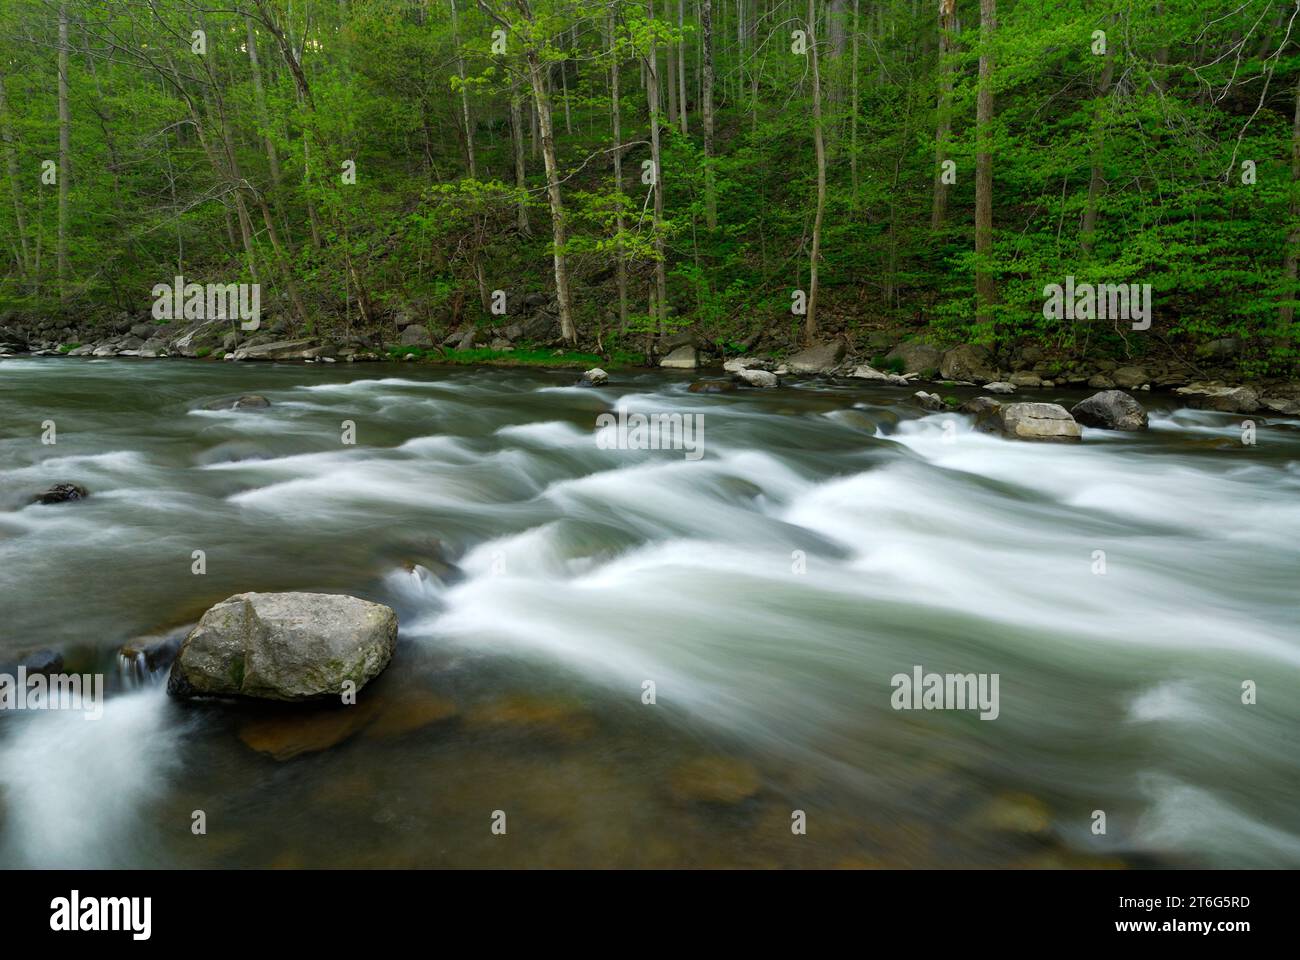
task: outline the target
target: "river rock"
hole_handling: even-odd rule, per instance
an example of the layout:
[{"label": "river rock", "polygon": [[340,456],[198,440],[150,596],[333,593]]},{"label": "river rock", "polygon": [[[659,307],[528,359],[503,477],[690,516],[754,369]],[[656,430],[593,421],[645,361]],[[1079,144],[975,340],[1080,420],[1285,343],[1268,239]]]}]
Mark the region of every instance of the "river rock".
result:
[{"label": "river rock", "polygon": [[1056,404],[1031,402],[1023,402],[1004,405],[988,410],[977,416],[976,429],[989,433],[999,433],[1007,438],[1033,441],[1076,442],[1082,438],[1082,428],[1063,407]]},{"label": "river rock", "polygon": [[988,396],[979,396],[963,402],[958,408],[959,412],[978,415],[997,410],[1002,406],[1000,402]]},{"label": "river rock", "polygon": [[1148,383],[1150,378],[1146,370],[1138,366],[1125,366],[1114,370],[1110,375],[1116,386],[1122,389],[1137,389]]},{"label": "river rock", "polygon": [[1015,393],[1017,388],[1013,383],[1002,381],[995,381],[984,384],[984,388],[991,393],[1003,395],[1011,394]]},{"label": "river rock", "polygon": [[1197,383],[1185,387],[1177,388],[1174,393],[1184,398],[1190,406],[1200,409],[1234,413],[1252,413],[1260,408],[1259,395],[1254,388],[1246,386],[1232,387]]},{"label": "river rock", "polygon": [[737,357],[725,361],[723,367],[726,372],[733,373],[748,369],[773,370],[774,363],[771,358],[759,357]]},{"label": "river rock", "polygon": [[735,372],[735,376],[748,386],[762,388],[773,388],[779,386],[779,378],[772,372],[760,369],[747,369],[743,368]]},{"label": "river rock", "polygon": [[275,361],[303,359],[303,353],[317,344],[313,341],[308,339],[275,341],[256,345],[243,346],[234,351],[233,359],[237,361]]},{"label": "river rock", "polygon": [[734,383],[728,380],[702,380],[691,383],[688,388],[688,392],[695,393],[717,393],[734,391],[736,387]]},{"label": "river rock", "polygon": [[607,372],[601,368],[597,367],[584,372],[576,385],[584,387],[599,386],[606,384],[609,378]]},{"label": "river rock", "polygon": [[88,496],[88,492],[85,487],[78,484],[65,482],[55,484],[34,497],[32,502],[43,504],[54,504],[82,500]]},{"label": "river rock", "polygon": [[1133,397],[1119,390],[1110,390],[1097,393],[1075,405],[1070,412],[1077,421],[1085,426],[1124,431],[1138,431],[1148,428],[1148,417],[1146,411]]},{"label": "river rock", "polygon": [[792,372],[800,374],[823,374],[829,372],[839,365],[846,353],[846,346],[843,340],[837,340],[815,345],[796,354],[785,361]]},{"label": "river rock", "polygon": [[1044,382],[1039,376],[1031,371],[1020,371],[1012,374],[1008,381],[1013,388],[1038,388],[1043,386]]},{"label": "river rock", "polygon": [[403,329],[398,343],[403,346],[430,347],[434,346],[433,340],[427,329],[421,325],[412,325]]},{"label": "river rock", "polygon": [[1099,373],[1090,377],[1087,381],[1087,387],[1099,390],[1108,390],[1115,389],[1115,383],[1109,376]]},{"label": "river rock", "polygon": [[913,341],[899,344],[884,357],[888,361],[898,360],[903,363],[903,373],[924,373],[937,370],[942,362],[943,351],[928,343],[921,341]]},{"label": "river rock", "polygon": [[242,395],[236,398],[224,398],[207,404],[206,409],[215,411],[224,410],[246,410],[267,408],[271,405],[268,399],[260,395],[251,394],[249,395]]},{"label": "river rock", "polygon": [[945,409],[945,405],[942,399],[936,394],[923,391],[918,391],[913,395],[913,399],[922,407],[929,410],[941,410]]},{"label": "river rock", "polygon": [[690,344],[685,344],[674,349],[660,360],[659,366],[663,368],[682,369],[694,369],[698,367],[698,353],[696,347]]},{"label": "river rock", "polygon": [[701,802],[725,805],[735,805],[758,794],[761,787],[760,775],[751,764],[738,758],[720,757],[702,757],[682,763],[671,772],[669,779],[669,789],[674,798],[680,802]]},{"label": "river rock", "polygon": [[943,354],[939,369],[941,374],[945,379],[978,383],[986,383],[997,379],[996,362],[990,350],[986,347],[976,344],[962,344],[951,349]]},{"label": "river rock", "polygon": [[210,695],[296,701],[339,695],[350,680],[358,691],[386,667],[396,647],[398,620],[392,608],[350,596],[291,592],[287,593],[246,593],[233,596],[209,609],[183,643],[168,679],[168,693],[183,697]]}]

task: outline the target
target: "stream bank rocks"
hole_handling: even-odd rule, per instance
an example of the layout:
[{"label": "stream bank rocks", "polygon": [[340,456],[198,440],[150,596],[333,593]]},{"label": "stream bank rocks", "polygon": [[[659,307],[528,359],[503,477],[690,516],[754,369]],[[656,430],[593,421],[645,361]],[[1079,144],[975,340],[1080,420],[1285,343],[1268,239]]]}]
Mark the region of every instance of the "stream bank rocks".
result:
[{"label": "stream bank rocks", "polygon": [[349,681],[358,690],[385,669],[395,651],[398,624],[395,612],[389,607],[350,596],[293,592],[285,593],[246,593],[233,596],[209,609],[183,643],[168,677],[167,691],[176,697],[226,696],[285,701],[300,701],[340,695]]}]

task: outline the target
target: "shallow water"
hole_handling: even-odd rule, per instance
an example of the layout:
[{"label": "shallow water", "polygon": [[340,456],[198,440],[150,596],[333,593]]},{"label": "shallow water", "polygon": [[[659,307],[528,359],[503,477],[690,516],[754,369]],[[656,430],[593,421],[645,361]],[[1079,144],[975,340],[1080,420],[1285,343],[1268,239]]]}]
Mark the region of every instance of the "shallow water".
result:
[{"label": "shallow water", "polygon": [[[106,672],[111,690],[99,721],[69,712],[0,713],[0,863],[7,866],[1300,866],[1299,649],[1295,590],[1300,522],[1300,433],[1294,420],[1259,420],[1256,445],[1241,444],[1240,417],[1150,406],[1154,429],[1138,437],[1091,431],[1078,446],[1017,444],[970,433],[966,418],[914,410],[898,388],[813,384],[775,390],[691,395],[687,379],[652,373],[617,375],[605,389],[575,389],[573,372],[373,365],[248,365],[23,358],[0,362],[0,661],[39,646],[62,650],[69,670]],[[393,605],[401,621],[398,655],[353,708],[285,711],[169,701],[158,675],[141,681],[119,671],[118,648],[138,638],[185,630],[209,605],[239,591],[342,591]],[[703,459],[672,450],[601,449],[595,418],[620,403],[633,412],[703,414]],[[924,671],[999,674],[999,712],[893,710],[891,676]],[[52,506],[26,506],[32,494],[58,480],[85,484],[89,500]],[[254,391],[272,400],[268,410],[208,411],[208,402]],[[56,422],[57,444],[40,444],[44,420]],[[206,552],[206,575],[191,573],[193,550]],[[1245,680],[1258,684],[1257,704],[1240,702]],[[791,833],[794,810],[805,812],[807,835]],[[506,813],[507,834],[492,834],[494,810]],[[355,424],[356,444],[341,443],[344,420]],[[1095,810],[1106,812],[1106,834],[1093,834]]]}]

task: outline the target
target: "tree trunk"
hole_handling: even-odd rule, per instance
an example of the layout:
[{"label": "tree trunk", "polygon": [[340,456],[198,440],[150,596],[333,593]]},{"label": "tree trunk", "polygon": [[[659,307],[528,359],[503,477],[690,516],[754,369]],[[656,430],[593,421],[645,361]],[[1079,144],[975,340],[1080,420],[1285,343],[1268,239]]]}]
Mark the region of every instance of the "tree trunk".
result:
[{"label": "tree trunk", "polygon": [[946,159],[951,126],[951,107],[953,88],[953,65],[950,61],[955,30],[956,0],[940,0],[938,31],[939,89],[935,143],[936,147],[931,220],[931,230],[941,229],[945,219],[948,195],[948,185],[943,182],[943,166]]},{"label": "tree trunk", "polygon": [[979,61],[979,80],[977,100],[977,140],[975,220],[975,251],[978,261],[976,270],[977,320],[982,326],[991,323],[994,294],[994,282],[987,263],[993,248],[992,199],[992,132],[993,110],[992,76],[993,70],[991,45],[996,27],[995,0],[980,0],[980,29],[981,55]]},{"label": "tree trunk", "polygon": [[0,141],[4,146],[6,169],[11,188],[18,244],[18,271],[20,277],[27,278],[31,276],[30,258],[24,210],[22,201],[18,171],[18,160],[13,144],[13,138],[8,119],[8,107],[3,77],[0,75]]},{"label": "tree trunk", "polygon": [[712,23],[712,0],[703,0],[701,8],[702,52],[702,89],[701,108],[704,131],[706,214],[707,225],[712,230],[717,228],[717,201],[715,175],[713,167],[714,137],[714,108],[713,99],[714,77]]},{"label": "tree trunk", "polygon": [[826,152],[822,121],[821,86],[815,31],[816,15],[815,0],[809,0],[807,9],[808,51],[811,59],[813,116],[813,128],[817,167],[817,203],[813,229],[810,262],[810,278],[804,334],[807,341],[812,342],[819,333],[816,311],[818,288],[818,266],[821,236],[826,197]]},{"label": "tree trunk", "polygon": [[[1082,221],[1080,245],[1085,256],[1092,254],[1098,215],[1099,196],[1103,188],[1102,154],[1104,143],[1103,125],[1105,109],[1104,103],[1099,102],[1095,110],[1091,168],[1087,199]],[[1098,88],[1099,99],[1103,100],[1109,93],[1113,77],[1114,67],[1112,48],[1108,42],[1106,49],[1104,64]]]},{"label": "tree trunk", "polygon": [[627,267],[621,240],[625,227],[625,221],[622,206],[623,181],[622,166],[619,61],[617,50],[615,14],[611,6],[608,20],[609,40],[611,52],[611,110],[612,132],[614,144],[613,163],[616,200],[619,204],[616,214],[615,225],[620,240],[616,247],[616,279],[619,301],[619,334],[626,333],[628,316]]},{"label": "tree trunk", "polygon": [[859,187],[858,170],[858,117],[860,105],[859,96],[859,22],[860,0],[854,0],[852,26],[852,49],[850,109],[850,152],[851,202],[853,209],[857,207]]},{"label": "tree trunk", "polygon": [[69,55],[67,2],[62,2],[59,7],[58,20],[58,114],[59,131],[58,164],[58,197],[56,262],[60,298],[65,299],[68,293],[69,271],[67,244],[68,224],[68,204],[70,169],[70,125],[68,77]]},{"label": "tree trunk", "polygon": [[544,70],[537,49],[530,44],[526,54],[537,113],[553,230],[553,258],[557,297],[559,304],[562,336],[571,343],[575,343],[577,339],[573,316],[565,253],[566,233],[565,211],[561,194],[557,159],[554,140],[553,123],[550,99],[546,89]]},{"label": "tree trunk", "polygon": [[[647,86],[650,120],[654,202],[654,230],[655,234],[657,306],[660,337],[665,336],[667,331],[666,265],[666,253],[663,232],[663,214],[664,210],[660,145],[660,87],[656,43],[650,39],[647,61]],[[647,0],[648,18],[654,20],[654,0]]]},{"label": "tree trunk", "polygon": [[452,39],[457,58],[457,69],[461,84],[461,95],[462,117],[464,126],[468,171],[470,179],[477,179],[473,124],[470,107],[464,60],[459,39],[458,20],[458,12],[456,0],[451,0],[452,24]]},{"label": "tree trunk", "polygon": [[527,209],[525,155],[521,97],[519,93],[517,75],[511,73],[510,116],[513,144],[516,188],[520,195],[517,205],[517,228],[522,236],[531,236],[531,231]]},{"label": "tree trunk", "polygon": [[1297,298],[1297,278],[1300,261],[1300,78],[1297,78],[1293,128],[1291,172],[1292,176],[1290,207],[1291,228],[1288,238],[1283,268],[1284,288],[1282,293],[1284,302],[1279,311],[1279,321],[1284,328],[1281,332],[1285,335],[1285,328],[1292,323],[1295,315],[1294,302]]},{"label": "tree trunk", "polygon": [[[678,46],[678,52],[677,56],[678,68],[679,103],[681,132],[685,135],[689,135],[688,122],[687,91],[686,78],[686,45],[684,41]],[[678,27],[684,38],[684,16],[685,0],[678,0]]]}]

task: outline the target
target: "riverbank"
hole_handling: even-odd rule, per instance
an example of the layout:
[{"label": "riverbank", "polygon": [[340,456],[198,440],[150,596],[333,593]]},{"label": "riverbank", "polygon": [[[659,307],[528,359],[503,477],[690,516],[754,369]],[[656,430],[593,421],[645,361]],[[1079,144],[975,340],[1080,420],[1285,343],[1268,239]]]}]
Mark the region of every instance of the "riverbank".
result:
[{"label": "riverbank", "polygon": [[327,338],[296,333],[281,321],[267,330],[243,332],[227,321],[205,320],[166,324],[121,315],[114,321],[78,328],[56,319],[0,324],[0,356],[53,356],[155,359],[178,357],[197,360],[245,362],[357,363],[394,361],[464,366],[695,370],[737,373],[741,368],[774,373],[779,379],[809,377],[864,379],[901,385],[932,384],[942,388],[996,384],[993,392],[1030,394],[1064,388],[1172,393],[1185,406],[1244,414],[1300,416],[1300,381],[1276,377],[1241,378],[1237,368],[1242,344],[1232,340],[1215,340],[1197,349],[1192,359],[1172,354],[1135,360],[1052,355],[1032,342],[995,350],[979,344],[944,345],[884,332],[871,333],[858,344],[843,336],[810,346],[739,352],[688,332],[646,342],[642,355],[620,350],[612,354],[576,350],[558,338],[557,318],[545,302],[534,302],[522,320],[485,329],[475,327],[445,332],[438,343],[425,323],[394,321],[392,344],[379,332]]}]

